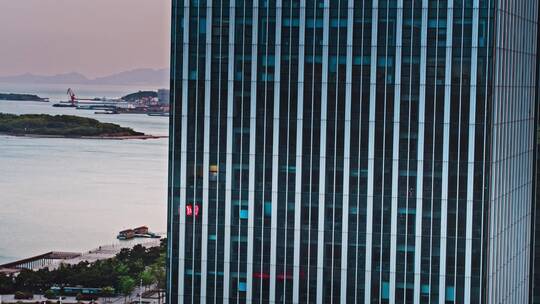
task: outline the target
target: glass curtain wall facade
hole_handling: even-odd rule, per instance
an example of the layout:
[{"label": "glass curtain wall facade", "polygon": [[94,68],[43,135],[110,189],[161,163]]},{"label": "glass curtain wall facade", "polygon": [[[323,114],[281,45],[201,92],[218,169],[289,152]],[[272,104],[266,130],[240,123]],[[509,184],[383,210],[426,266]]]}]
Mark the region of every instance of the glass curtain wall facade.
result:
[{"label": "glass curtain wall facade", "polygon": [[525,303],[529,301],[534,139],[535,124],[537,0],[173,0],[169,206],[168,303]]},{"label": "glass curtain wall facade", "polygon": [[[540,160],[540,75],[540,53],[537,52],[537,88],[536,92],[537,96],[536,113],[537,113],[536,120],[537,125],[536,136],[536,153],[535,174],[536,178],[535,183],[535,188],[533,192],[534,196],[534,204],[532,209],[534,220],[534,225],[532,226],[533,238],[531,248],[532,251],[531,258],[531,303],[536,304],[540,304],[540,202],[539,192],[540,186],[540,172],[539,168]],[[540,39],[536,40],[538,51],[540,48]],[[540,15],[540,5],[537,9]],[[540,31],[540,22],[538,28],[538,34]]]}]

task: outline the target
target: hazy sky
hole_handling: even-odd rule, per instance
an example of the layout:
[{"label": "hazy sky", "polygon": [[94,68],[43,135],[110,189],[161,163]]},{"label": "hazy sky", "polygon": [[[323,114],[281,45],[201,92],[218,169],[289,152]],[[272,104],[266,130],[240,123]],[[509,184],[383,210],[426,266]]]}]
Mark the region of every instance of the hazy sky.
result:
[{"label": "hazy sky", "polygon": [[48,75],[70,72],[79,72],[91,77],[101,76],[137,68],[160,68],[169,67],[170,13],[171,0],[0,0],[0,76],[28,73]]}]

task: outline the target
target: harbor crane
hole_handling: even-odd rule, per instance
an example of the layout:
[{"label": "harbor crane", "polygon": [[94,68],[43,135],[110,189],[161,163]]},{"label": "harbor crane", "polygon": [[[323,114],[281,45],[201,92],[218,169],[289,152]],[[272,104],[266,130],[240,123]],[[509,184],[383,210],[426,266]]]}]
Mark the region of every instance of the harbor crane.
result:
[{"label": "harbor crane", "polygon": [[69,88],[68,87],[67,93],[69,100],[70,103],[74,105],[79,101],[96,101],[96,99],[81,98],[77,98],[75,93],[73,89]]},{"label": "harbor crane", "polygon": [[119,104],[120,100],[109,99],[103,98],[92,98],[94,99],[86,98],[77,98],[75,91],[71,88],[69,88],[66,93],[68,97],[68,101],[60,101],[59,103],[53,104],[53,107],[72,107],[90,109],[94,109],[98,107],[108,107],[106,108],[117,107]]},{"label": "harbor crane", "polygon": [[68,88],[67,93],[69,100],[71,104],[75,104],[76,100],[76,96],[74,92],[71,88]]}]

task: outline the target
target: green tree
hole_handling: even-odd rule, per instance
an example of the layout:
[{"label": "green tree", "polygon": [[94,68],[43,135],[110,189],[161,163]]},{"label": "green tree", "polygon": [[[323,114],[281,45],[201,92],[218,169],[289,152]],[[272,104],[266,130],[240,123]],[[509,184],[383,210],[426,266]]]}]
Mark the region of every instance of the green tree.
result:
[{"label": "green tree", "polygon": [[129,267],[125,264],[121,262],[119,262],[117,266],[115,268],[115,272],[120,276],[124,276],[128,274],[129,272]]},{"label": "green tree", "polygon": [[135,260],[129,264],[130,274],[135,277],[145,270],[145,266],[143,260],[141,259],[137,259]]},{"label": "green tree", "polygon": [[157,285],[158,293],[158,303],[161,303],[162,295],[162,291],[165,289],[166,285],[166,280],[165,259],[165,255],[161,254],[154,264],[150,266],[150,271],[152,274],[154,278]]},{"label": "green tree", "polygon": [[57,297],[56,293],[53,290],[49,289],[47,290],[46,290],[44,294],[45,298],[50,299],[56,299]]},{"label": "green tree", "polygon": [[97,120],[93,119],[69,115],[58,115],[54,116],[45,114],[26,114],[22,115],[6,114],[0,113],[0,132],[10,134],[30,134],[49,135],[72,136],[96,136],[105,135],[110,136],[141,135],[145,134],[137,132],[129,128],[125,128],[115,124],[109,123],[102,123]]},{"label": "green tree", "polygon": [[16,285],[18,290],[25,291],[42,291],[45,284],[44,278],[39,275],[39,272],[35,272],[27,269],[23,269],[17,277]]},{"label": "green tree", "polygon": [[0,274],[0,294],[11,294],[17,291],[27,291],[35,293],[41,293],[49,289],[54,286],[79,286],[99,288],[103,288],[109,286],[114,286],[119,293],[120,289],[120,277],[130,277],[135,281],[135,285],[138,285],[141,279],[145,282],[149,282],[151,275],[153,283],[157,286],[158,291],[165,288],[166,283],[165,266],[166,241],[162,241],[161,247],[145,248],[141,246],[131,249],[125,249],[115,257],[107,260],[97,261],[92,263],[84,262],[74,265],[63,264],[59,267],[53,270],[43,269],[37,271],[27,270],[22,270],[18,276],[8,276]]},{"label": "green tree", "polygon": [[135,280],[132,278],[128,276],[121,276],[119,279],[119,292],[125,297],[124,302],[127,302],[127,299],[131,294],[135,288],[136,284]]},{"label": "green tree", "polygon": [[148,286],[150,286],[155,283],[156,280],[153,274],[150,270],[149,268],[140,273],[139,277],[141,281],[143,286],[145,287],[145,291],[147,290]]},{"label": "green tree", "polygon": [[9,294],[14,292],[14,280],[12,277],[2,274],[0,274],[0,294]]}]

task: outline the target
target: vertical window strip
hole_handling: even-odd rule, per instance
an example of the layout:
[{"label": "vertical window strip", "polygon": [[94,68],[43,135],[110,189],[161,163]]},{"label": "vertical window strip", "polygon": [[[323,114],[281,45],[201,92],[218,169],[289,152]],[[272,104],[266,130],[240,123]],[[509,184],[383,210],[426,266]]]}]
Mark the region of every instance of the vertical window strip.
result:
[{"label": "vertical window strip", "polygon": [[253,300],[253,278],[254,256],[253,248],[254,246],[254,234],[255,204],[255,178],[256,132],[256,123],[257,119],[256,115],[257,111],[257,78],[258,72],[257,68],[258,64],[258,19],[259,0],[253,0],[252,35],[251,70],[251,78],[250,99],[251,103],[250,108],[250,137],[249,160],[249,171],[248,216],[248,232],[247,255],[247,289],[246,302],[251,303]]},{"label": "vertical window strip", "polygon": [[[316,119],[315,106],[317,103],[315,96],[316,85],[315,80],[315,63],[317,47],[316,43],[316,35],[318,30],[314,26],[313,31],[313,37],[309,43],[312,43],[311,50],[312,54],[310,59],[312,63],[310,77],[311,75],[311,95],[310,99],[311,103],[311,111],[310,116],[311,124],[309,129],[310,131],[310,149],[309,180],[308,200],[309,208],[308,214],[309,220],[308,243],[307,284],[306,292],[307,302],[313,301],[312,296],[312,290],[315,289],[315,294],[317,291],[317,285],[312,286],[312,276],[313,278],[312,268],[317,268],[318,261],[311,258],[312,254],[312,244],[317,243],[313,241],[318,239],[318,234],[313,236],[314,224],[313,226],[314,218],[318,215],[313,212],[313,204],[316,199],[318,202],[318,197],[314,189],[314,173],[316,166],[315,164],[317,160],[314,156],[316,152],[314,152],[315,148],[314,141],[315,136],[321,135],[316,133],[315,124]],[[319,20],[317,14],[318,6],[313,3],[313,14],[316,23]],[[317,273],[316,276],[316,285],[317,283]]]},{"label": "vertical window strip", "polygon": [[[500,146],[498,142],[499,126],[500,91],[495,84],[500,84],[501,67],[501,63],[499,51],[499,43],[501,32],[500,21],[496,21],[494,30],[496,38],[495,45],[498,52],[494,52],[493,59],[495,68],[493,77],[494,81],[493,98],[491,115],[492,117],[492,133],[491,144],[493,148],[491,157],[492,161],[491,167],[492,173],[490,177],[489,202],[489,209],[488,226],[489,232],[487,232],[489,251],[486,263],[486,284],[485,299],[486,303],[490,303],[494,298],[493,294],[494,284],[493,278],[494,274],[493,272],[495,264],[496,239],[494,237],[498,232],[497,228],[498,222],[495,216],[497,215],[498,201],[495,190],[501,186],[499,183],[502,180],[495,177],[500,174],[498,161]],[[499,12],[497,9],[495,19],[499,19]]]},{"label": "vertical window strip", "polygon": [[[281,60],[281,31],[282,0],[276,0],[275,45],[275,56],[274,85],[274,101],[273,130],[273,137],[272,146],[273,150],[272,155],[272,190],[271,195],[272,205],[271,228],[271,249],[272,253],[270,257],[270,303],[274,303],[276,296],[276,269],[277,241],[278,193],[278,180],[279,158],[279,142],[280,130],[279,126],[280,118],[280,96]],[[267,52],[270,47],[268,39],[269,35],[267,37]],[[269,13],[267,18],[271,18]],[[268,22],[270,25],[270,20]]]},{"label": "vertical window strip", "polygon": [[449,147],[450,125],[450,110],[452,58],[453,18],[453,1],[449,1],[447,11],[446,55],[445,74],[444,118],[443,143],[442,193],[441,198],[441,222],[440,241],[439,292],[439,303],[445,303],[446,289],[446,261],[447,239],[448,194],[449,166]]},{"label": "vertical window strip", "polygon": [[403,0],[397,0],[397,7],[396,34],[396,52],[394,84],[394,95],[393,140],[392,171],[391,206],[391,223],[390,266],[389,303],[396,303],[396,266],[397,244],[397,220],[398,198],[399,154],[400,124],[401,86],[401,70],[402,48],[403,4]]},{"label": "vertical window strip", "polygon": [[[248,6],[246,2],[242,3],[242,10],[243,8],[241,24],[243,35],[242,39],[241,52],[240,56],[242,57],[240,71],[235,72],[241,75],[240,86],[241,91],[239,100],[240,104],[240,115],[235,115],[234,118],[240,120],[240,128],[241,132],[237,135],[239,138],[239,151],[238,156],[239,162],[240,172],[238,180],[238,189],[234,190],[238,192],[238,201],[242,203],[245,199],[245,194],[246,187],[244,179],[244,170],[246,165],[244,163],[244,153],[245,155],[244,143],[247,139],[244,133],[245,125],[246,89],[246,66],[245,62],[247,57],[246,54],[246,33],[249,25],[247,21],[248,15]],[[233,215],[238,220],[232,225],[237,227],[238,231],[236,245],[236,257],[235,262],[237,265],[236,271],[237,275],[236,279],[236,283],[233,287],[236,292],[232,299],[238,302],[242,301],[241,291],[239,287],[242,276],[242,263],[243,249],[240,241],[244,236],[244,230],[247,230],[237,212]],[[249,180],[248,182],[248,189],[249,187]]]},{"label": "vertical window strip", "polygon": [[415,304],[420,304],[421,276],[422,249],[422,241],[423,237],[422,233],[423,197],[424,189],[423,185],[424,177],[424,153],[425,133],[426,81],[427,59],[427,34],[428,12],[428,0],[422,0],[421,44],[420,73],[420,81],[418,125],[418,144],[417,184],[416,191],[417,195],[416,200],[417,205],[416,216],[415,233],[416,237],[415,242],[415,256],[414,295],[413,300]]},{"label": "vertical window strip", "polygon": [[[289,29],[292,22],[288,25],[285,25],[281,22],[283,13],[281,0],[277,0],[276,11],[276,27],[279,28],[279,33],[276,31],[276,47],[276,64],[280,67],[280,71],[276,76],[274,100],[280,104],[280,115],[277,121],[279,132],[285,132],[280,137],[278,145],[278,160],[275,166],[278,166],[277,180],[276,195],[278,203],[277,206],[278,214],[284,213],[276,218],[276,278],[281,277],[284,279],[276,280],[276,289],[275,298],[279,299],[284,302],[287,298],[288,273],[287,272],[288,231],[289,177],[289,165],[290,141],[289,141],[291,130],[289,127],[290,117],[290,90],[289,86],[290,62],[290,39],[291,33]],[[286,17],[290,17],[290,7],[285,11]],[[281,86],[281,74],[285,74],[283,86]],[[283,50],[280,49],[283,42],[284,44]],[[279,169],[281,165],[286,167],[283,169]],[[286,171],[283,177],[282,170]],[[285,147],[285,151],[282,151],[282,147]],[[281,96],[286,93],[285,98]],[[281,34],[284,30],[285,34]]]},{"label": "vertical window strip", "polygon": [[373,0],[372,15],[372,26],[370,80],[370,98],[369,129],[368,162],[367,214],[366,227],[366,250],[365,287],[364,302],[367,304],[371,303],[371,286],[372,258],[373,234],[373,217],[374,183],[374,162],[375,152],[374,148],[375,142],[376,86],[377,73],[376,69],[377,63],[377,49],[378,27],[378,0]]},{"label": "vertical window strip", "polygon": [[[218,286],[220,287],[223,285],[218,283],[220,280],[218,274],[219,271],[218,264],[220,267],[222,262],[217,263],[221,259],[221,255],[218,255],[220,246],[224,246],[223,241],[218,236],[217,230],[220,225],[219,224],[222,219],[220,215],[220,205],[222,197],[220,194],[222,190],[221,173],[223,169],[221,168],[222,150],[221,139],[223,134],[227,137],[227,130],[222,130],[221,127],[223,118],[227,122],[227,112],[222,113],[222,102],[228,102],[227,98],[223,101],[221,92],[218,92],[218,115],[217,119],[218,123],[217,138],[218,139],[217,150],[218,177],[216,185],[216,214],[215,218],[216,236],[214,252],[214,278],[215,276],[214,285],[214,302],[217,302],[217,298],[221,296],[218,292]],[[224,3],[220,0],[220,18],[219,55],[219,65],[218,69],[219,73],[219,90],[223,89],[223,72],[222,70],[224,54],[223,45],[224,47],[223,39],[224,21],[223,23],[224,13],[227,7],[222,4]],[[226,53],[228,50],[228,41],[227,43]],[[230,27],[226,29],[230,32]]]},{"label": "vertical window strip", "polygon": [[[362,296],[357,293],[360,288],[358,280],[360,275],[367,275],[358,273],[359,266],[361,262],[359,258],[358,250],[360,243],[361,224],[360,217],[362,213],[360,210],[361,194],[359,190],[361,185],[359,176],[358,178],[356,186],[358,190],[357,193],[356,205],[358,209],[357,211],[356,224],[356,231],[355,248],[356,252],[355,261],[355,269],[354,302],[359,303]],[[361,62],[360,69],[360,85],[359,102],[361,103],[359,108],[360,112],[358,116],[359,117],[358,126],[358,148],[356,152],[358,153],[358,171],[361,167],[362,157],[362,153],[361,149],[362,145],[362,139],[363,125],[362,121],[363,115],[363,102],[362,97],[364,93],[364,79],[363,75],[364,69],[364,64]],[[361,13],[362,19],[361,33],[360,37],[362,38],[360,44],[361,54],[361,58],[363,58],[365,53],[365,49],[371,47],[368,45],[364,45],[364,36],[366,32],[365,26],[366,22],[366,6],[363,2]],[[367,248],[367,238],[364,245],[364,249]],[[366,264],[367,260],[363,262]],[[369,84],[371,91],[371,85]]]},{"label": "vertical window strip", "polygon": [[[459,92],[457,100],[452,100],[452,96],[450,96],[451,108],[453,103],[458,103],[458,114],[450,110],[450,121],[457,115],[457,134],[454,136],[457,137],[457,155],[454,160],[450,154],[448,159],[449,167],[451,162],[455,164],[456,169],[449,169],[448,174],[448,182],[451,178],[455,178],[456,189],[452,200],[449,196],[453,189],[449,189],[447,203],[451,202],[448,214],[454,213],[453,223],[455,228],[452,230],[447,230],[446,240],[447,244],[451,241],[454,248],[453,252],[448,252],[446,259],[446,293],[451,295],[452,303],[456,300],[457,278],[457,267],[458,231],[460,203],[460,190],[461,165],[462,161],[461,152],[463,148],[461,144],[461,139],[463,130],[462,125],[462,112],[464,79],[463,76],[459,78]],[[456,18],[455,22],[461,27],[458,32],[458,36],[453,39],[452,46],[458,48],[459,53],[455,52],[451,57],[453,62],[454,56],[460,59],[458,65],[453,65],[452,69],[456,69],[459,71],[455,74],[462,74],[464,66],[463,58],[464,50],[465,4],[465,0],[461,0],[461,2],[458,6],[460,17]],[[447,275],[452,272],[454,275]],[[451,137],[448,141],[452,141]],[[449,93],[452,94],[452,89]],[[450,87],[452,85],[450,80]]]},{"label": "vertical window strip", "polygon": [[[180,222],[179,221],[180,229],[180,240],[185,240],[186,228],[186,218],[185,214],[186,198],[186,184],[181,182],[186,180],[187,162],[187,126],[188,90],[189,46],[189,18],[190,0],[184,0],[184,23],[183,27],[184,31],[183,36],[183,59],[182,84],[182,115],[181,119],[182,123],[181,152],[181,175],[180,179],[181,183],[180,192],[180,202],[179,206]],[[183,246],[182,242],[179,242],[179,264],[178,293],[178,303],[184,303],[184,292],[185,288],[184,284],[185,264],[185,246]]]},{"label": "vertical window strip", "polygon": [[231,246],[231,220],[232,188],[232,154],[233,136],[234,94],[234,70],[235,48],[235,26],[236,20],[235,16],[236,0],[230,0],[229,27],[229,39],[228,72],[228,89],[227,112],[227,132],[226,171],[226,191],[225,213],[224,268],[223,295],[223,303],[229,303],[230,286],[230,262],[231,254],[230,250]]},{"label": "vertical window strip", "polygon": [[[343,176],[343,193],[342,216],[341,260],[341,282],[340,297],[341,303],[347,303],[347,275],[348,249],[349,245],[348,241],[349,229],[349,210],[350,190],[349,192],[351,141],[351,130],[352,76],[352,60],[354,13],[354,0],[348,0],[347,13],[347,42],[346,47],[347,53],[346,62],[346,80],[345,113],[345,128],[344,151]],[[351,287],[356,289],[356,285]]]},{"label": "vertical window strip", "polygon": [[321,96],[321,115],[320,138],[320,154],[319,177],[318,221],[318,242],[317,265],[317,303],[323,303],[323,292],[324,288],[323,284],[324,254],[324,234],[325,212],[325,190],[326,182],[325,180],[326,174],[325,170],[326,166],[326,145],[327,123],[327,110],[328,88],[328,62],[329,26],[329,6],[330,8],[329,0],[324,0],[323,35],[322,73]]},{"label": "vertical window strip", "polygon": [[493,136],[494,156],[495,168],[492,177],[492,202],[490,202],[493,211],[490,217],[491,221],[490,244],[492,244],[490,251],[491,255],[489,259],[490,264],[488,267],[489,274],[488,302],[497,299],[495,298],[496,284],[492,278],[496,275],[495,270],[497,257],[496,252],[498,244],[498,239],[494,237],[499,234],[498,226],[500,225],[499,220],[496,216],[500,214],[499,210],[499,198],[496,189],[502,187],[503,180],[496,175],[501,174],[500,169],[501,148],[499,141],[501,120],[501,101],[503,98],[501,90],[498,86],[501,82],[504,67],[503,63],[501,46],[502,26],[501,27],[503,14],[498,9],[496,12],[497,28],[496,32],[497,38],[496,42],[497,46],[495,56],[496,72],[494,86],[495,90],[494,97],[494,116],[493,121],[494,125]]},{"label": "vertical window strip", "polygon": [[[288,288],[291,283],[288,276],[293,275],[289,270],[292,264],[294,271],[294,252],[291,263],[289,252],[289,248],[292,241],[294,245],[294,236],[290,240],[290,228],[295,225],[289,221],[290,214],[289,206],[291,198],[291,191],[290,186],[291,175],[288,168],[293,164],[291,160],[291,150],[294,145],[291,142],[291,137],[295,135],[290,131],[292,122],[291,106],[292,87],[293,83],[292,78],[292,71],[293,61],[292,50],[295,43],[293,35],[293,4],[289,2],[288,17],[291,21],[288,27],[282,23],[283,14],[281,9],[282,5],[281,0],[278,1],[278,11],[279,17],[276,21],[276,24],[288,29],[288,35],[287,40],[288,48],[285,48],[286,56],[284,63],[286,67],[287,79],[287,83],[284,84],[285,88],[284,90],[287,94],[286,102],[287,106],[287,117],[280,120],[285,122],[287,131],[285,140],[287,148],[284,157],[287,170],[285,181],[285,203],[281,207],[285,209],[285,214],[284,218],[285,222],[283,226],[284,240],[284,248],[283,252],[284,258],[282,263],[283,285],[282,294],[276,296],[281,296],[284,302],[291,301],[291,295]],[[292,215],[301,211],[295,208]],[[281,35],[279,35],[281,41],[278,45],[282,46]],[[292,193],[292,198],[295,199],[296,195]],[[281,90],[277,93],[281,96]],[[294,288],[294,281],[291,286]],[[282,226],[278,222],[278,227]],[[299,128],[294,131],[298,132]],[[279,81],[282,81],[280,76]]]},{"label": "vertical window strip", "polygon": [[[488,178],[489,170],[490,172],[489,166],[485,166],[488,162],[488,153],[492,153],[488,149],[487,145],[488,135],[487,136],[488,125],[494,123],[490,118],[488,122],[488,114],[491,107],[490,104],[492,100],[488,99],[488,95],[490,84],[490,79],[489,75],[492,69],[490,69],[493,55],[492,47],[487,47],[487,60],[485,74],[484,108],[484,123],[483,158],[482,195],[482,212],[481,235],[482,252],[480,260],[480,275],[479,284],[480,290],[487,290],[487,284],[484,283],[484,279],[486,259],[484,256],[488,249],[484,247],[485,243],[485,240],[490,238],[485,238],[485,231],[489,224],[489,218],[485,224],[487,203],[489,205],[489,197],[486,199],[486,184],[489,183]],[[491,7],[492,1],[489,0],[487,10],[487,42],[486,46],[491,46],[491,37],[493,30],[491,26],[493,21],[491,15],[492,5]],[[486,298],[486,291],[479,291],[480,301]]]},{"label": "vertical window strip", "polygon": [[[335,285],[341,283],[341,281],[337,281],[334,275],[336,271],[339,271],[336,266],[335,259],[336,255],[335,251],[336,215],[336,190],[337,168],[338,150],[337,143],[338,136],[342,136],[342,134],[338,134],[338,109],[340,100],[339,99],[340,65],[339,59],[341,56],[340,48],[341,36],[341,28],[338,24],[337,28],[335,50],[337,59],[336,66],[334,90],[334,114],[333,121],[334,127],[332,135],[334,139],[333,146],[333,153],[330,157],[334,159],[331,168],[321,168],[325,174],[329,171],[333,173],[332,198],[332,220],[331,227],[327,227],[324,225],[326,231],[331,231],[331,261],[329,269],[330,279],[330,300],[333,302],[336,296],[334,295]],[[342,0],[337,0],[338,17],[337,21],[339,25],[342,19],[341,10]],[[323,206],[326,212],[327,202],[325,197]],[[327,27],[330,34],[330,22]],[[330,91],[330,85],[326,90]],[[324,279],[324,270],[323,272],[323,281]],[[330,92],[326,94],[330,95]],[[326,119],[328,123],[328,117]],[[326,297],[323,292],[324,297]]]},{"label": "vertical window strip", "polygon": [[471,62],[470,106],[469,117],[469,133],[468,156],[467,192],[466,236],[465,259],[465,280],[464,303],[470,303],[471,299],[472,252],[473,209],[474,187],[474,173],[475,151],[476,117],[476,103],[478,79],[477,81],[478,55],[479,9],[479,0],[474,0],[473,7],[472,47]]},{"label": "vertical window strip", "polygon": [[208,215],[209,193],[209,170],[210,136],[210,111],[211,77],[212,41],[212,4],[211,0],[207,0],[207,8],[206,16],[207,20],[206,25],[206,50],[205,73],[205,86],[204,115],[204,129],[203,168],[203,188],[202,211],[202,226],[201,263],[201,301],[206,303],[207,281],[208,241]]},{"label": "vertical window strip", "polygon": [[[177,278],[173,278],[173,270],[176,266],[174,257],[178,255],[180,251],[176,251],[173,247],[173,238],[179,238],[179,235],[175,235],[173,226],[174,224],[175,208],[179,208],[176,203],[175,196],[176,158],[176,144],[169,142],[169,180],[168,203],[168,232],[167,237],[168,241],[167,254],[168,259],[167,280],[167,291],[166,298],[168,303],[178,303],[177,300],[172,298],[174,282],[178,283]],[[178,8],[178,1],[173,2],[172,34],[171,73],[173,80],[171,82],[172,98],[170,113],[170,125],[169,129],[170,137],[177,141],[175,130],[176,123],[181,123],[182,119],[181,113],[176,113],[176,94],[181,87],[177,87],[176,75],[177,63],[182,61],[176,58],[183,53],[178,51],[177,39],[180,32],[183,28],[178,26],[180,17],[179,14],[183,7]]]},{"label": "vertical window strip", "polygon": [[[262,212],[264,215],[265,209],[266,198],[267,188],[266,176],[267,166],[266,155],[267,147],[266,149],[268,130],[267,132],[268,109],[267,105],[268,101],[268,97],[266,87],[266,80],[263,79],[261,86],[264,86],[264,94],[262,103],[263,105],[263,115],[261,119],[263,120],[262,134],[263,138],[263,148],[261,153],[263,154],[262,174],[261,204]],[[260,244],[261,251],[261,255],[259,263],[259,269],[258,269],[260,273],[266,273],[265,266],[265,258],[263,253],[265,249],[265,245],[269,241],[265,239],[265,234],[264,230],[265,226],[265,220],[263,214],[260,224],[262,228],[263,226]],[[267,284],[261,277],[259,286],[260,290],[258,302],[263,304],[263,296],[265,285]],[[265,64],[264,73],[267,74],[267,64]],[[266,53],[266,60],[268,60],[268,53]],[[259,42],[259,38],[257,36],[257,45]],[[268,32],[268,27],[265,31]],[[257,86],[260,84],[257,82]],[[264,31],[266,29],[261,29]],[[255,78],[258,79],[258,76]]]},{"label": "vertical window strip", "polygon": [[384,250],[386,240],[385,237],[385,223],[387,214],[385,206],[386,200],[385,196],[386,186],[386,172],[387,166],[386,162],[387,154],[387,141],[386,136],[389,118],[388,111],[389,104],[391,101],[388,96],[389,54],[390,41],[389,37],[390,19],[390,0],[385,0],[386,4],[385,3],[386,8],[379,9],[379,14],[381,14],[381,24],[384,24],[384,34],[378,42],[384,44],[384,59],[385,63],[384,68],[384,91],[382,96],[384,101],[382,126],[383,130],[381,166],[374,169],[380,169],[381,181],[381,190],[379,194],[380,198],[379,212],[380,214],[380,231],[375,232],[379,235],[378,243],[380,247],[379,251],[378,264],[376,264],[376,270],[378,267],[378,281],[371,286],[372,289],[378,289],[378,298],[379,302],[382,302],[382,291],[383,277],[386,271],[385,264],[387,263]]},{"label": "vertical window strip", "polygon": [[[268,116],[270,115],[268,111],[268,96],[267,92],[268,78],[262,78],[259,83],[258,69],[255,77],[256,85],[256,90],[264,92],[262,99],[256,101],[262,103],[262,117],[257,117],[257,120],[262,120],[262,127],[259,134],[261,134],[263,143],[261,152],[259,152],[262,156],[262,163],[260,177],[262,186],[259,190],[260,196],[260,205],[257,205],[262,215],[260,222],[261,232],[258,236],[261,250],[260,257],[256,264],[254,263],[254,267],[257,266],[257,270],[260,274],[267,273],[266,267],[270,267],[269,262],[266,261],[264,252],[268,243],[265,231],[266,227],[265,222],[265,211],[266,195],[268,191],[267,186],[267,176],[266,172],[268,167],[267,156]],[[261,63],[264,76],[268,74],[268,45],[267,40],[263,43],[259,41],[259,33],[254,37],[257,47],[257,67],[259,66],[258,45],[261,44],[265,50],[265,56],[262,56]],[[264,297],[264,291],[270,283],[263,278],[259,278],[257,284],[256,289],[259,297],[256,302],[263,303]],[[261,24],[260,32],[264,34],[260,36],[268,35],[268,8],[266,8],[267,12],[265,16],[267,24],[264,28],[264,19],[259,18],[259,9],[264,9],[264,7],[256,6],[258,20],[254,21]],[[259,25],[256,26],[259,32]]]},{"label": "vertical window strip", "polygon": [[[413,71],[413,54],[412,50],[414,49],[417,35],[415,35],[414,27],[411,25],[410,40],[410,44],[409,57],[410,61],[409,68],[409,81],[408,110],[407,115],[408,119],[407,126],[407,155],[406,170],[407,174],[405,192],[406,190],[405,207],[407,211],[405,222],[405,249],[416,245],[416,227],[413,229],[409,229],[409,224],[410,218],[409,213],[412,205],[417,213],[416,204],[414,198],[414,191],[410,183],[412,183],[411,172],[411,166],[414,166],[414,162],[418,162],[419,155],[410,154],[413,149],[411,144],[412,132],[413,115],[412,113],[413,83],[412,79]],[[412,284],[413,288],[412,298],[414,302],[414,289],[415,277],[410,284],[409,281],[409,274],[415,275],[415,262],[413,262],[411,266],[409,263],[409,250],[406,250],[404,254],[404,271],[403,275],[404,279],[404,301],[408,301],[408,286]],[[411,20],[414,25],[415,15],[415,3],[411,2]],[[416,250],[412,253],[414,261],[421,252]],[[412,234],[413,238],[413,246],[409,245],[409,238]],[[418,176],[418,167],[415,172]],[[418,133],[416,133],[418,142]],[[413,160],[415,156],[417,160]],[[414,222],[416,225],[416,217]]]},{"label": "vertical window strip", "polygon": [[295,190],[295,202],[294,245],[293,298],[293,303],[299,303],[300,273],[301,222],[302,204],[302,166],[303,144],[303,128],[304,80],[304,76],[305,39],[306,7],[306,0],[300,0],[300,16],[299,47],[298,74],[298,98],[297,102],[296,155]]},{"label": "vertical window strip", "polygon": [[[197,31],[191,31],[192,35],[196,35],[195,60],[196,71],[195,92],[189,92],[195,96],[193,101],[195,109],[194,126],[193,124],[194,131],[192,136],[194,137],[193,151],[190,151],[188,146],[188,153],[193,154],[193,182],[192,189],[193,199],[192,203],[194,207],[198,200],[198,191],[197,186],[199,179],[197,172],[198,161],[199,157],[199,149],[198,140],[200,136],[199,133],[199,99],[200,95],[199,92],[201,77],[200,78],[199,61],[199,57],[202,51],[200,42],[201,36],[199,30],[201,17],[200,13],[202,8],[199,2],[196,7],[197,17],[196,15]],[[200,241],[197,235],[197,218],[193,215],[191,242],[191,248],[192,256],[187,257],[191,259],[191,293],[186,295],[191,299],[191,304],[196,302],[201,300],[196,298],[195,290],[201,286],[196,286],[197,277],[196,279],[196,263],[200,256],[196,256],[196,242]],[[188,96],[188,107],[191,102]]]},{"label": "vertical window strip", "polygon": [[[435,168],[436,170],[435,161],[435,145],[437,130],[437,117],[436,113],[438,112],[437,103],[437,95],[438,91],[437,89],[439,77],[437,71],[439,67],[438,60],[439,62],[439,24],[441,23],[440,16],[440,2],[437,0],[435,9],[437,10],[436,19],[437,27],[435,31],[436,32],[435,47],[435,77],[433,80],[433,93],[434,97],[432,101],[434,105],[434,109],[432,115],[433,118],[431,128],[432,136],[431,141],[432,145],[431,154],[431,180],[430,191],[431,195],[430,200],[430,233],[429,256],[429,275],[428,279],[429,283],[429,303],[435,297],[436,293],[433,287],[433,277],[438,275],[438,273],[434,274],[432,273],[436,271],[436,267],[433,262],[434,253],[438,250],[434,244],[436,241],[435,237],[437,237],[433,230],[434,230],[435,214],[434,210],[435,206]],[[440,238],[439,240],[439,249],[440,247]],[[439,282],[434,283],[438,284]]]}]

